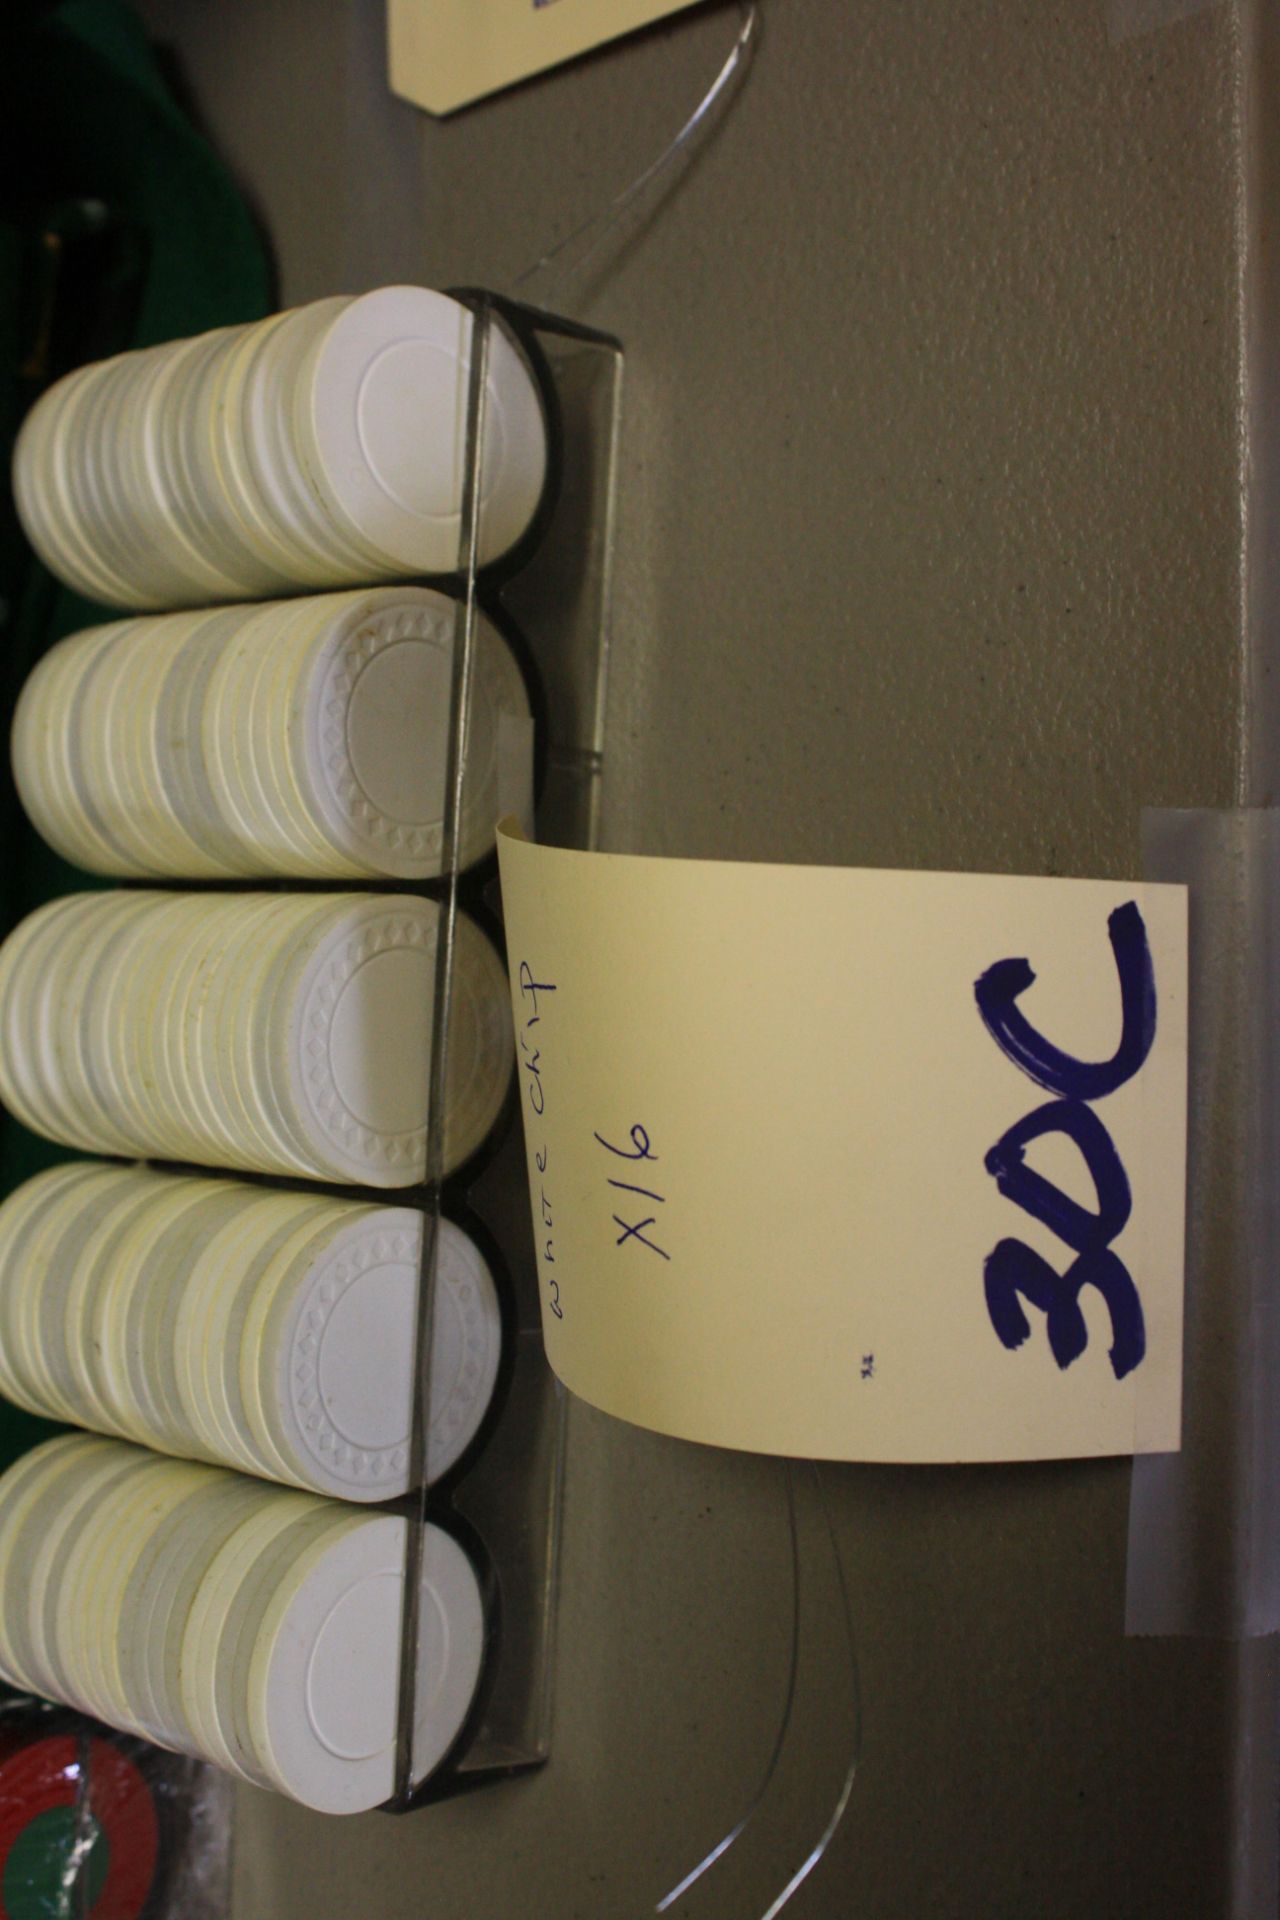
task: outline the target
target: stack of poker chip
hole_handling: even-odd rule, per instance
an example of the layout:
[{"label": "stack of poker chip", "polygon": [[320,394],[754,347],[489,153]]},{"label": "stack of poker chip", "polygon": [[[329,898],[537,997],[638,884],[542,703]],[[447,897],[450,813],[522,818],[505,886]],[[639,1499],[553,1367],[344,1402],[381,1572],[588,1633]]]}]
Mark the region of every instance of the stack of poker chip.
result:
[{"label": "stack of poker chip", "polygon": [[[323,879],[378,877],[419,880],[440,874],[444,849],[456,603],[421,587],[386,589],[120,621],[64,638],[36,666],[20,696],[12,731],[13,774],[26,812],[46,841],[87,871],[125,877],[216,879],[271,875]],[[457,855],[464,868],[493,847],[505,722],[529,723],[528,697],[511,649],[482,614],[475,625]]]},{"label": "stack of poker chip", "polygon": [[[57,576],[102,605],[144,610],[201,605],[458,571],[474,317],[460,301],[419,287],[393,287],[356,297],[323,300],[255,323],[117,356],[67,374],[40,399],[23,424],[14,458],[17,511],[33,546]],[[513,336],[496,320],[489,333],[478,545],[481,565],[499,559],[521,541],[537,514],[548,471],[547,428],[539,385]]]},{"label": "stack of poker chip", "polygon": [[[412,887],[461,871],[491,851],[510,740],[527,753],[530,700],[510,646],[474,599],[465,706],[455,711],[459,603],[418,581],[521,558],[533,540],[550,474],[547,403],[527,353],[500,317],[487,326],[479,449],[470,446],[477,322],[461,301],[403,286],[331,301],[76,370],[44,395],[24,422],[14,457],[14,499],[32,545],[59,579],[126,617],[62,640],[35,668],[18,704],[11,741],[16,784],[30,818],[51,846],[85,871],[135,882],[319,882],[348,891],[118,891],[68,894],[33,912],[0,945],[0,1100],[38,1134],[103,1160],[55,1168],[0,1202],[0,1391],[28,1410],[90,1430],[38,1449],[0,1478],[0,1677],[326,1811],[356,1811],[387,1800],[404,1751],[420,1780],[456,1742],[478,1685],[487,1635],[479,1581],[467,1553],[433,1521],[374,1510],[453,1470],[477,1441],[496,1382],[503,1326],[491,1272],[473,1239],[431,1211],[316,1188],[406,1189],[463,1166],[495,1127],[513,1072],[511,1017],[504,964],[474,919]],[[400,1656],[409,1618],[419,1621],[414,1724],[401,1726]],[[305,1183],[287,1188],[117,1163],[140,1158]],[[475,519],[463,511],[476,458]]]},{"label": "stack of poker chip", "polygon": [[[397,1498],[411,1488],[414,1361],[425,1224],[422,1211],[96,1162],[78,1162],[37,1175],[0,1203],[0,1392],[32,1413],[359,1503]],[[502,1344],[501,1310],[490,1269],[471,1236],[443,1218],[435,1227],[425,1479],[450,1473],[474,1440],[494,1392]]]},{"label": "stack of poker chip", "polygon": [[[200,894],[125,890],[64,896],[28,916],[0,947],[0,1097],[34,1132],[91,1152],[395,1187],[419,1182],[426,1176],[434,994],[440,910],[435,901],[406,895],[275,893]],[[448,1170],[477,1150],[499,1115],[512,1071],[511,1014],[502,962],[478,926],[457,916],[441,1149]]]},{"label": "stack of poker chip", "polygon": [[[402,1614],[406,1573],[406,1520],[97,1437],[69,1434],[38,1447],[0,1477],[0,1676],[11,1683],[330,1813],[350,1813],[381,1805],[394,1791]],[[466,1719],[481,1672],[486,1628],[479,1580],[467,1554],[442,1527],[424,1524],[421,1555],[420,1688],[413,1731],[416,1763],[424,1772],[451,1749]]]}]

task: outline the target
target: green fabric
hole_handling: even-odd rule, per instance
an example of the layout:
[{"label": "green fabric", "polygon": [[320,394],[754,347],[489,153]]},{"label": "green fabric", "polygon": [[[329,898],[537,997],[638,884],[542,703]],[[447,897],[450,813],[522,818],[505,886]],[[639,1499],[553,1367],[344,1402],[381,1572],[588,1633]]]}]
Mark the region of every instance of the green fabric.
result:
[{"label": "green fabric", "polygon": [[[0,423],[6,472],[20,419],[43,387],[75,365],[124,350],[260,317],[272,308],[271,274],[263,243],[247,207],[220,162],[175,102],[137,15],[120,0],[60,0],[59,5],[6,0],[0,8]],[[59,636],[116,615],[91,604],[54,582],[25,546],[7,488],[0,518],[0,712],[6,736],[16,697],[32,664]],[[0,934],[35,906],[62,892],[101,883],[69,866],[39,841],[18,806],[5,753],[0,774]],[[0,1195],[66,1154],[5,1115],[0,1122]],[[44,1428],[0,1402],[0,1468],[41,1435]]]}]

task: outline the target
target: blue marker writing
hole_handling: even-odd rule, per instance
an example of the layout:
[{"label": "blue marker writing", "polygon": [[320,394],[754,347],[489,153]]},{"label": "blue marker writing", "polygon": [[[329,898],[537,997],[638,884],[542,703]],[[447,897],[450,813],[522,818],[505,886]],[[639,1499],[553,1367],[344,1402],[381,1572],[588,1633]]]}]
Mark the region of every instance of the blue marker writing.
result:
[{"label": "blue marker writing", "polygon": [[[991,1325],[1006,1348],[1017,1349],[1031,1333],[1022,1300],[1044,1313],[1051,1353],[1064,1370],[1086,1349],[1087,1327],[1078,1301],[1084,1286],[1093,1286],[1106,1304],[1112,1325],[1111,1367],[1119,1380],[1141,1363],[1147,1349],[1141,1300],[1130,1273],[1110,1247],[1129,1221],[1132,1205],[1129,1181],[1106,1126],[1088,1105],[1116,1091],[1138,1072],[1149,1055],[1156,1033],[1157,1002],[1154,972],[1145,926],[1136,903],[1128,902],[1109,915],[1108,931],[1120,987],[1122,1030],[1117,1051],[1108,1062],[1083,1062],[1059,1049],[1029,1024],[1015,1003],[1036,978],[1026,959],[1006,959],[990,967],[974,985],[981,1020],[1003,1053],[1036,1084],[1056,1096],[1010,1128],[987,1154],[984,1162],[1002,1195],[1050,1229],[1077,1257],[1061,1275],[1042,1256],[1015,1238],[1002,1239],[984,1262],[984,1292]],[[1029,1143],[1054,1132],[1067,1136],[1079,1151],[1094,1187],[1096,1211],[1089,1211],[1025,1163]]]}]

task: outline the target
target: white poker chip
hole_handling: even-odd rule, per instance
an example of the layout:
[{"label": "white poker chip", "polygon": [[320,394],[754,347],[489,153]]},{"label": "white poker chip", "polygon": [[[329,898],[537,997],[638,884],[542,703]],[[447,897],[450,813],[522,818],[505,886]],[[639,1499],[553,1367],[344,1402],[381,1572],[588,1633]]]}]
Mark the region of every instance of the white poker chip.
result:
[{"label": "white poker chip", "polygon": [[[251,1341],[248,1364],[257,1368],[262,1403],[303,1483],[346,1499],[369,1500],[395,1497],[409,1489],[414,1363],[424,1217],[412,1209],[361,1209],[260,1313],[261,1336]],[[502,1328],[498,1296],[489,1268],[474,1241],[452,1222],[438,1223],[428,1394],[426,1476],[432,1482],[449,1472],[469,1447],[491,1402],[501,1356]]]},{"label": "white poker chip", "polygon": [[[384,1803],[393,1791],[405,1550],[404,1522],[387,1517],[368,1520],[334,1545],[311,1552],[281,1583],[266,1610],[251,1663],[248,1687],[249,1724],[254,1742],[278,1788],[323,1812],[350,1812]],[[482,1672],[485,1638],[484,1610],[477,1577],[468,1557],[450,1536],[428,1522],[423,1539],[419,1688],[413,1740],[415,1774],[426,1775],[444,1758],[464,1725]]]},{"label": "white poker chip", "polygon": [[[313,649],[292,708],[297,717],[287,736],[295,777],[336,846],[364,871],[408,878],[431,877],[442,868],[454,653],[458,609],[452,600],[427,590],[385,590],[352,599],[328,624]],[[482,613],[476,623],[458,864],[468,866],[492,847],[498,810],[499,715],[528,718],[528,702],[519,669],[505,641]]]},{"label": "white poker chip", "polygon": [[[289,1038],[277,1083],[315,1167],[343,1179],[379,1187],[411,1185],[425,1176],[439,908],[412,895],[358,898],[333,907],[314,943],[277,994],[271,1025]],[[498,1116],[509,1084],[511,1065],[510,1013],[503,967],[484,935],[463,915],[457,916],[451,1030],[443,1131],[445,1168],[457,1166],[476,1150]]]},{"label": "white poker chip", "polygon": [[[293,417],[309,478],[336,520],[392,563],[427,574],[457,571],[465,463],[465,426],[474,316],[458,300],[419,287],[391,287],[355,299],[326,329],[301,369]],[[500,557],[524,535],[540,504],[547,473],[547,433],[539,391],[522,353],[500,321],[490,326],[479,537],[482,565]]]}]

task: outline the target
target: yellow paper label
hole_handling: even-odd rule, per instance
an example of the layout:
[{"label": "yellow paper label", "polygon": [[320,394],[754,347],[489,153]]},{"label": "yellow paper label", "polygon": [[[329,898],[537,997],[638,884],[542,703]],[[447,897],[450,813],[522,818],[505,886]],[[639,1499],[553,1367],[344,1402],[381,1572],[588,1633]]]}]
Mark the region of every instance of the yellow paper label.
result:
[{"label": "yellow paper label", "polygon": [[949,1462],[1175,1450],[1180,1425],[1186,1082],[1186,895],[1181,887],[1054,879],[768,866],[588,854],[535,846],[503,830],[499,846],[531,1198],[548,1358],[568,1388],[609,1413],[687,1439],[802,1457]]},{"label": "yellow paper label", "polygon": [[445,114],[693,4],[693,0],[388,0],[389,81],[393,92],[436,114]]}]

